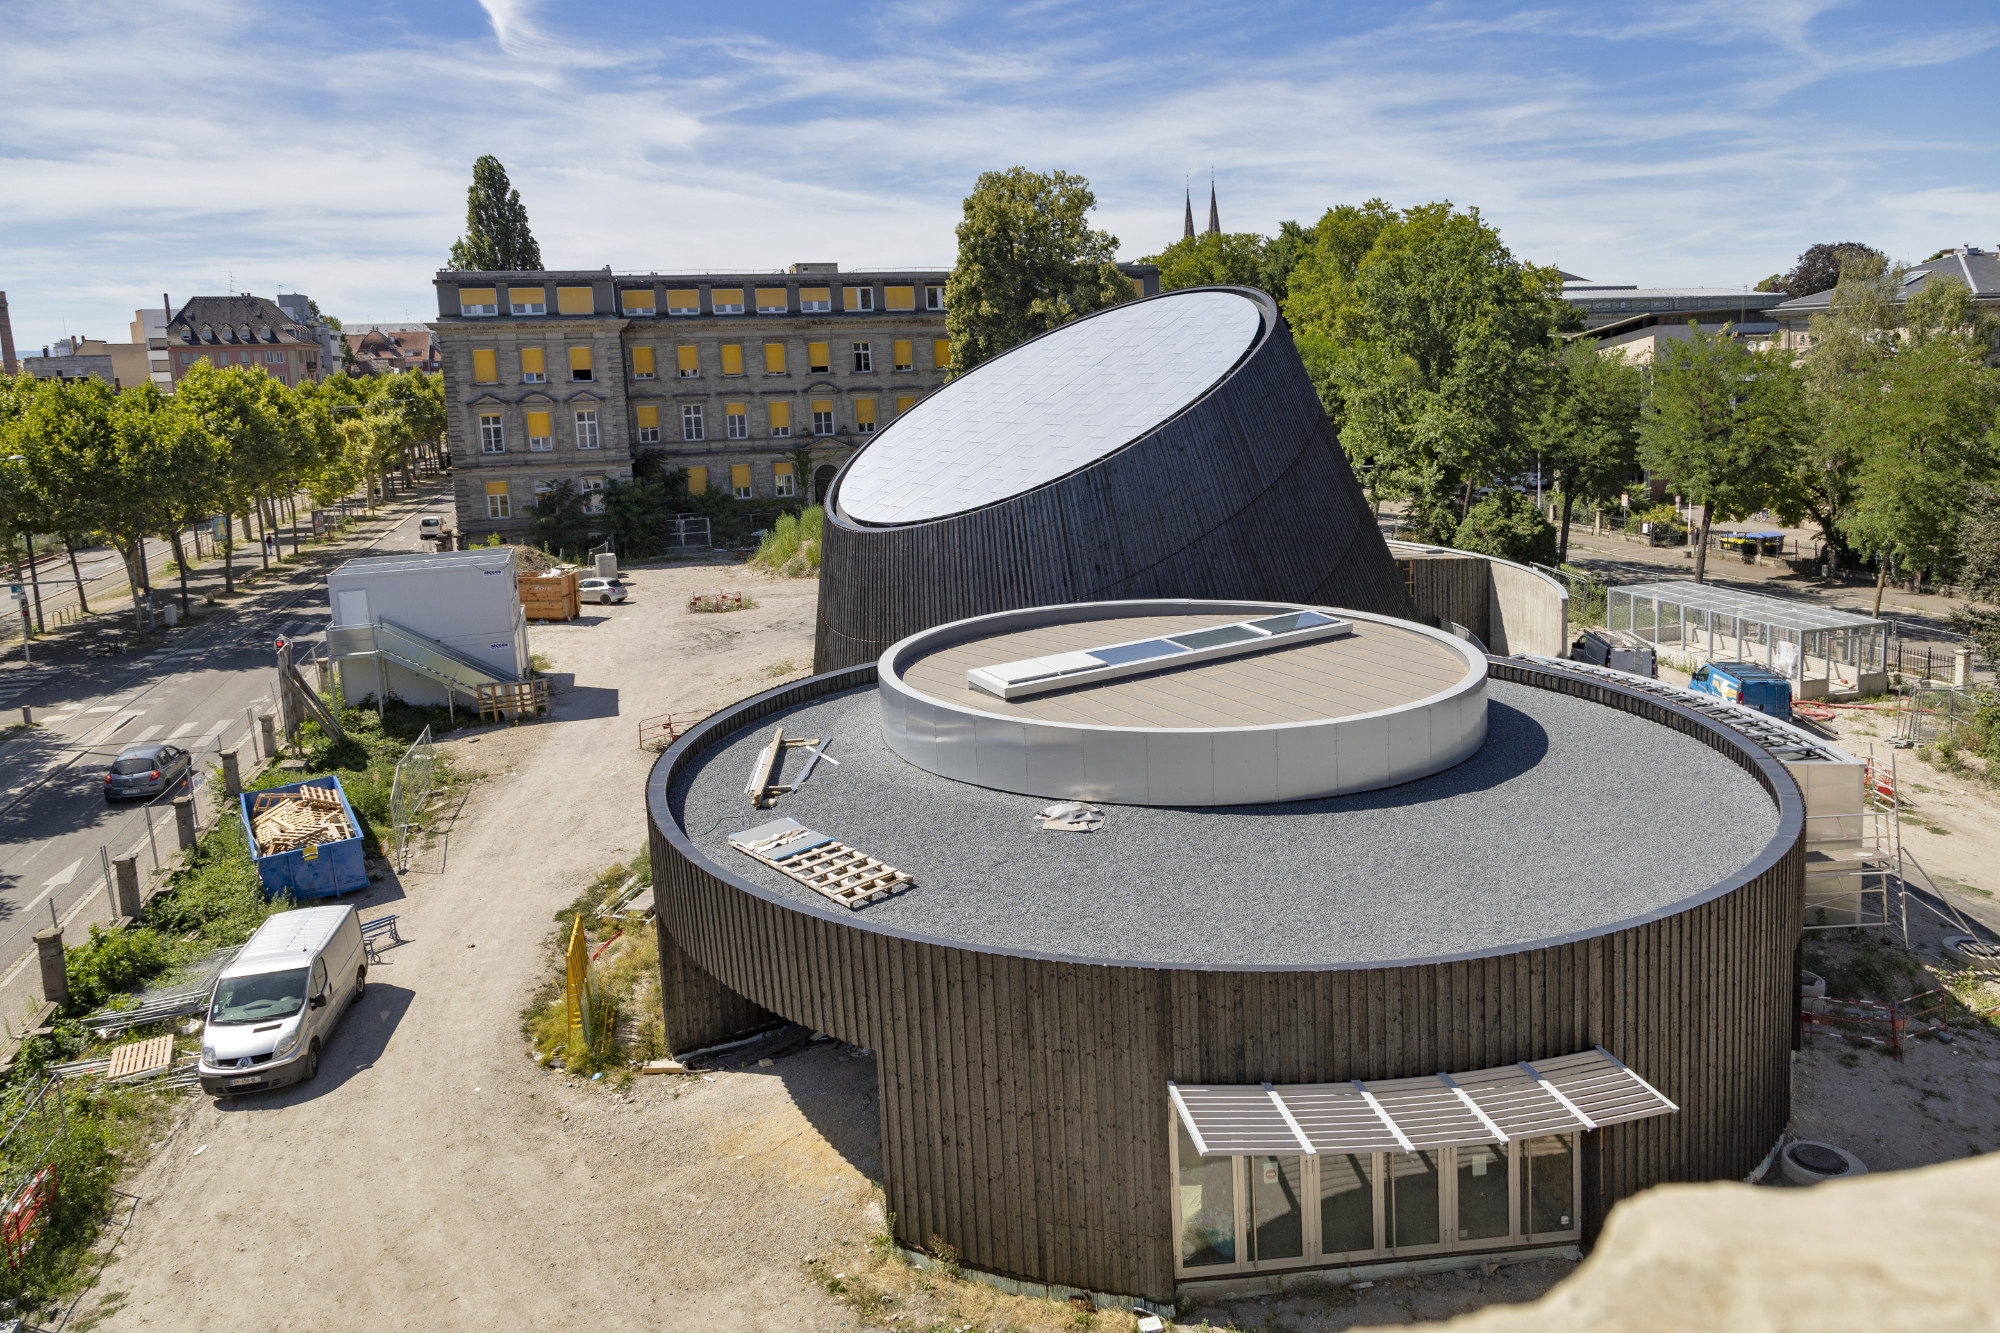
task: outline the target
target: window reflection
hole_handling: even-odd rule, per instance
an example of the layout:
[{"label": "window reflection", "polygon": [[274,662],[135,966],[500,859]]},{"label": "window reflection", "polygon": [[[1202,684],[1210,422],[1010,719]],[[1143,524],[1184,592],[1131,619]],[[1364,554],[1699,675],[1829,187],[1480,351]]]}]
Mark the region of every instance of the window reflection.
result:
[{"label": "window reflection", "polygon": [[1259,1156],[1250,1159],[1250,1186],[1253,1259],[1263,1261],[1302,1257],[1304,1252],[1303,1170],[1301,1158],[1294,1156]]},{"label": "window reflection", "polygon": [[1525,1140],[1520,1144],[1524,1198],[1522,1217],[1524,1229],[1531,1234],[1574,1230],[1574,1140],[1569,1134]]},{"label": "window reflection", "polygon": [[1388,1221],[1391,1245],[1397,1249],[1440,1244],[1440,1188],[1439,1151],[1431,1150],[1412,1153],[1386,1153]]},{"label": "window reflection", "polygon": [[1460,1240],[1506,1237],[1511,1233],[1508,1175],[1508,1153],[1505,1145],[1476,1145],[1457,1147],[1457,1235]]},{"label": "window reflection", "polygon": [[1234,1263],[1236,1258],[1235,1234],[1234,1159],[1226,1157],[1202,1159],[1184,1125],[1178,1125],[1179,1192],[1181,1263],[1188,1268]]},{"label": "window reflection", "polygon": [[1328,1254],[1355,1251],[1371,1251],[1376,1248],[1374,1222],[1372,1156],[1364,1154],[1323,1155],[1319,1158],[1321,1251]]}]

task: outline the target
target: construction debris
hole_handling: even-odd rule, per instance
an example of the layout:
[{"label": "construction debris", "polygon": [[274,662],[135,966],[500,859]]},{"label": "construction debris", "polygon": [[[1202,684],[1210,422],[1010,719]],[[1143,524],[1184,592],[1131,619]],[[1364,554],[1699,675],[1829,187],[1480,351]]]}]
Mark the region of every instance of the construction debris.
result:
[{"label": "construction debris", "polygon": [[1072,801],[1053,804],[1038,811],[1035,817],[1040,820],[1044,829],[1066,831],[1094,831],[1104,825],[1105,815],[1101,808],[1088,803]]},{"label": "construction debris", "polygon": [[[745,788],[745,793],[751,797],[753,808],[769,808],[777,796],[795,791],[806,781],[822,758],[837,767],[839,762],[823,753],[832,738],[786,740],[781,727],[775,729],[771,742],[758,753]],[[774,782],[780,763],[783,750],[793,748],[807,749],[811,752],[797,780],[789,785]]]},{"label": "construction debris", "polygon": [[313,845],[356,837],[356,832],[347,816],[344,801],[337,789],[322,787],[301,787],[286,791],[261,793],[254,797],[251,813],[253,832],[259,856],[269,856]]},{"label": "construction debris", "polygon": [[173,1062],[174,1037],[167,1035],[131,1043],[115,1048],[111,1055],[106,1077],[113,1080],[151,1073],[165,1068]]},{"label": "construction debris", "polygon": [[914,881],[911,876],[787,818],[734,834],[729,838],[730,845],[840,904],[854,910],[907,889]]}]

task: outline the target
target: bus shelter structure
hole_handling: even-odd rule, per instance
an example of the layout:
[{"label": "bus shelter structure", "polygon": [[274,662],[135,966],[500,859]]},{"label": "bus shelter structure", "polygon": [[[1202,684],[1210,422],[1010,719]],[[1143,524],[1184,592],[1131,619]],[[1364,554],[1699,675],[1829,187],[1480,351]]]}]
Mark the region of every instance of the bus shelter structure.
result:
[{"label": "bus shelter structure", "polygon": [[1886,622],[1811,604],[1686,581],[1665,581],[1610,588],[1607,600],[1607,628],[1628,633],[1662,649],[1674,649],[1704,661],[1758,662],[1791,678],[1794,697],[1804,699],[1877,694],[1888,689]]}]

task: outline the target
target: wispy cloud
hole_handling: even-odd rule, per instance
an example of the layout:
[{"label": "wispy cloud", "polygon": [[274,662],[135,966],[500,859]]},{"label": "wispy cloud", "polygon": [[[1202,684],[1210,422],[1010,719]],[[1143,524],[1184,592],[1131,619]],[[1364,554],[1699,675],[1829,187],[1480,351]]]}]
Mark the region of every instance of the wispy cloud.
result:
[{"label": "wispy cloud", "polygon": [[799,258],[882,265],[948,264],[961,197],[978,171],[1019,163],[1083,171],[1098,191],[1101,219],[1136,256],[1179,234],[1181,179],[1217,170],[1225,226],[1259,230],[1374,194],[1402,204],[1443,197],[1482,207],[1519,251],[1596,277],[1724,284],[1755,281],[1816,240],[1860,238],[1909,256],[1994,231],[1993,90],[1979,72],[2000,34],[1971,0],[1892,28],[1882,12],[1822,0],[1708,1],[1628,11],[1596,4],[1427,4],[1363,24],[1312,7],[909,4],[850,17],[784,0],[754,26],[717,12],[483,0],[475,7],[265,6],[242,0],[179,0],[137,9],[95,2],[17,4],[0,55],[0,267],[24,345],[76,330],[116,336],[135,306],[200,291],[297,289],[350,318],[398,318],[431,306],[429,279],[460,227],[471,159],[491,151],[508,164],[551,263],[625,269],[775,268]]}]

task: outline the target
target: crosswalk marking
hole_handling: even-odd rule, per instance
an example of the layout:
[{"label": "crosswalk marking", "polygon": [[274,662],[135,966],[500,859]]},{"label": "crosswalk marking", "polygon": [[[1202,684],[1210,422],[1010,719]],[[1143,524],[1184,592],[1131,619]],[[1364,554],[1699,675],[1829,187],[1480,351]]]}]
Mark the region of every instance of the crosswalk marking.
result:
[{"label": "crosswalk marking", "polygon": [[177,740],[195,730],[199,724],[191,721],[181,725],[172,732],[168,739]]},{"label": "crosswalk marking", "polygon": [[120,705],[116,704],[107,705],[92,707],[82,711],[87,714],[108,713],[117,711]]},{"label": "crosswalk marking", "polygon": [[164,724],[149,726],[131,737],[131,743],[138,744],[150,741],[164,729]]}]

